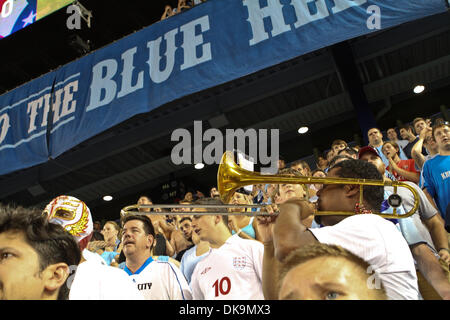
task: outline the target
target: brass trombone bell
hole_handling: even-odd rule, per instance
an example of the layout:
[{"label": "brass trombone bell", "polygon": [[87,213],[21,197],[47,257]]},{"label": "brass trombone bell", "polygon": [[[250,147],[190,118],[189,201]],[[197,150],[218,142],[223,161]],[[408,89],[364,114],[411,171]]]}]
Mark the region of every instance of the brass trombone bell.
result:
[{"label": "brass trombone bell", "polygon": [[[297,177],[278,175],[266,175],[246,170],[242,168],[234,162],[233,152],[227,151],[223,154],[217,175],[217,185],[221,200],[225,203],[229,203],[235,191],[244,186],[262,184],[322,184],[359,185],[360,189],[360,203],[363,203],[363,185],[382,186],[392,186],[394,190],[393,198],[388,200],[398,206],[400,197],[397,193],[397,187],[404,187],[410,190],[414,196],[414,205],[411,210],[401,215],[397,213],[397,208],[393,206],[393,214],[381,213],[374,213],[384,218],[389,218],[396,219],[409,217],[418,209],[419,203],[419,196],[417,191],[411,186],[405,183],[398,181],[389,181],[365,179],[316,177],[306,177],[308,176]],[[314,215],[354,215],[354,212],[338,211],[316,211]]]}]

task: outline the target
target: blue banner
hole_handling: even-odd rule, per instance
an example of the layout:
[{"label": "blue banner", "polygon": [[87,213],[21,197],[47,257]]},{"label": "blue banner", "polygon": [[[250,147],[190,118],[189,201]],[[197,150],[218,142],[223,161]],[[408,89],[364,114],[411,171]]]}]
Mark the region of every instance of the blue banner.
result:
[{"label": "blue banner", "polygon": [[0,175],[45,162],[50,158],[55,158],[81,142],[100,133],[137,114],[144,113],[176,99],[241,77],[332,44],[431,15],[447,11],[446,2],[442,0],[242,0],[210,0],[200,5],[148,27],[0,96]]}]

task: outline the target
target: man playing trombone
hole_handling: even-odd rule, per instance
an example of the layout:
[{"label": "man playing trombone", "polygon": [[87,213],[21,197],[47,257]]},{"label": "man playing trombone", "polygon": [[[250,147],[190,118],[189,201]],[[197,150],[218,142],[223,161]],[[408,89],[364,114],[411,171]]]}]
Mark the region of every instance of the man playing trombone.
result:
[{"label": "man playing trombone", "polygon": [[[320,216],[320,223],[325,227],[308,229],[302,222],[302,218],[310,216],[313,210],[307,202],[291,199],[280,205],[280,211],[276,219],[259,217],[260,230],[264,235],[265,249],[263,267],[263,291],[266,299],[278,299],[278,279],[274,277],[282,261],[295,249],[318,242],[327,244],[338,245],[367,261],[374,270],[367,270],[368,273],[375,271],[375,277],[379,278],[383,284],[389,299],[409,299],[414,300],[420,298],[413,258],[407,243],[393,223],[377,215],[370,213],[379,212],[383,199],[383,186],[364,186],[364,201],[360,203],[360,190],[359,185],[346,184],[325,184],[318,194],[318,211],[339,211],[354,212],[354,215],[328,215]],[[327,178],[348,178],[382,180],[381,175],[374,166],[366,162],[358,160],[347,160],[337,164],[329,170]],[[368,286],[367,290],[378,290],[377,286],[373,288]]]}]

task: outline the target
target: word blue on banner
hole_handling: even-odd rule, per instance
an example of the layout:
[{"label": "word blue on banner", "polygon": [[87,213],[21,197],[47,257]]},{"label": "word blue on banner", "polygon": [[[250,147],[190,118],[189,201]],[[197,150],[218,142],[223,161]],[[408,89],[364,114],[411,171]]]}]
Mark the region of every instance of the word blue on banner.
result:
[{"label": "word blue on banner", "polygon": [[56,157],[80,143],[138,114],[147,112],[173,100],[244,76],[315,50],[349,39],[431,15],[446,12],[445,0],[273,0],[210,0],[198,6],[148,27],[0,96],[0,175],[39,164]]}]

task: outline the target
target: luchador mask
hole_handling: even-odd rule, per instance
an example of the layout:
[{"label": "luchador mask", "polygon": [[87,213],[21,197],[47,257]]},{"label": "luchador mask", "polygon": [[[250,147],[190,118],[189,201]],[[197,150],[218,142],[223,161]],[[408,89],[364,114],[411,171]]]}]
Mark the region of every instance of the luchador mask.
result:
[{"label": "luchador mask", "polygon": [[62,195],[64,196],[58,196],[49,203],[44,210],[44,213],[47,214],[48,220],[52,223],[56,223],[62,225],[65,230],[74,236],[77,240],[79,242],[93,232],[93,223],[91,214],[89,209],[85,203],[75,197]]}]

